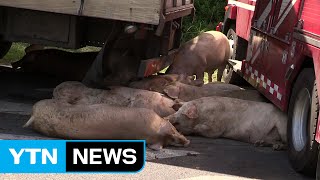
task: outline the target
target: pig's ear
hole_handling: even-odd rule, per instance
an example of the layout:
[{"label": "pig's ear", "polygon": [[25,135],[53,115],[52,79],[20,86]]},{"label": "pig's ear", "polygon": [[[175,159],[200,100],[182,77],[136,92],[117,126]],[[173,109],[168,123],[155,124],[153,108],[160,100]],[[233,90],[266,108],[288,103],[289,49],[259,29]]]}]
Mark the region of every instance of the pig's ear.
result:
[{"label": "pig's ear", "polygon": [[197,107],[193,104],[191,104],[185,112],[182,112],[182,114],[186,115],[188,118],[193,119],[198,118],[198,114]]},{"label": "pig's ear", "polygon": [[183,101],[179,99],[175,99],[174,101],[174,105],[171,107],[176,111],[177,111],[182,107],[185,102],[183,102]]},{"label": "pig's ear", "polygon": [[163,90],[165,94],[171,98],[176,99],[178,99],[180,91],[179,87],[174,86],[170,85],[171,86],[168,86]]}]

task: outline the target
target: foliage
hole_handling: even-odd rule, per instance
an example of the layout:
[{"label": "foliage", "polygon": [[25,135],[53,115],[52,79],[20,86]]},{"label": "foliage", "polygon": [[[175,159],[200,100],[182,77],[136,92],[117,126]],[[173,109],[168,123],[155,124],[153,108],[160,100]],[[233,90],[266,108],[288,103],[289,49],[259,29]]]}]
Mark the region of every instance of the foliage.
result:
[{"label": "foliage", "polygon": [[226,6],[227,2],[226,0],[195,0],[194,4],[196,9],[195,16],[194,18],[190,17],[188,17],[184,18],[183,23],[183,34],[182,41],[184,42],[189,40],[203,32],[210,30],[215,30],[215,28],[218,23],[218,22],[223,21],[224,13],[224,7]]}]

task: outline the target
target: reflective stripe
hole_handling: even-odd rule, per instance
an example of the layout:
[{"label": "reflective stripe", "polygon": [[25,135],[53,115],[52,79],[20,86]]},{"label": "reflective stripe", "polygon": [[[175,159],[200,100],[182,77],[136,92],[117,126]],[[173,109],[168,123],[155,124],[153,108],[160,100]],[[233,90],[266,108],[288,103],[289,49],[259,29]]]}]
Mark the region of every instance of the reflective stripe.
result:
[{"label": "reflective stripe", "polygon": [[251,60],[251,63],[252,65],[260,54],[261,52],[261,44],[260,44],[255,54]]},{"label": "reflective stripe", "polygon": [[281,5],[280,12],[278,18],[280,18],[280,17],[284,11],[291,1],[292,0],[283,0]]},{"label": "reflective stripe", "polygon": [[272,8],[272,1],[270,0],[267,6],[257,21],[257,27],[260,28],[261,28],[262,25],[265,20],[270,13]]},{"label": "reflective stripe", "polygon": [[253,11],[255,10],[255,6],[251,5],[241,2],[240,2],[233,0],[229,0],[228,3],[228,4],[232,4],[237,6],[238,7],[243,8],[248,10]]},{"label": "reflective stripe", "polygon": [[246,71],[245,72],[245,76],[248,77],[249,77],[254,80],[262,86],[265,90],[265,91],[269,93],[275,97],[280,101],[282,100],[282,94],[279,86],[271,81],[271,80],[267,78],[262,74],[259,73],[258,70],[253,69],[253,67],[246,63],[245,66]]},{"label": "reflective stripe", "polygon": [[278,23],[276,25],[274,29],[274,32],[276,32],[279,27],[283,22],[284,20],[287,16],[290,11],[293,7],[297,1],[298,0],[292,0],[291,4],[289,6],[285,12],[282,16]]}]

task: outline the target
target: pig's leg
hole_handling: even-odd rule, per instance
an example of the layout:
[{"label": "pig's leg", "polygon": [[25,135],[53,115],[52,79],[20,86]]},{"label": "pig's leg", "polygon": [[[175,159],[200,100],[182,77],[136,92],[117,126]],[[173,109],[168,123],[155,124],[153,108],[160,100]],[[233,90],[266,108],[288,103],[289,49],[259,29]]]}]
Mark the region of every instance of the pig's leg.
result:
[{"label": "pig's leg", "polygon": [[217,81],[220,81],[221,82],[222,77],[224,69],[225,69],[225,65],[218,68],[217,78]]},{"label": "pig's leg", "polygon": [[106,40],[104,45],[98,54],[85,76],[82,82],[84,84],[89,87],[96,88],[105,88],[103,85],[103,81],[106,75],[106,64],[104,57],[108,57],[108,54],[112,49],[117,40],[121,33],[122,28],[120,24],[116,23],[114,25],[113,23],[112,31],[109,35],[108,39]]},{"label": "pig's leg", "polygon": [[103,75],[103,55],[105,50],[104,47],[103,47],[98,54],[96,58],[86,74],[82,82],[85,85],[89,87],[95,88],[100,87],[98,86],[102,84],[104,78]]},{"label": "pig's leg", "polygon": [[212,82],[212,75],[213,75],[212,71],[207,71],[208,75],[208,82]]},{"label": "pig's leg", "polygon": [[198,69],[196,73],[196,78],[195,83],[197,84],[201,84],[199,83],[203,84],[204,83],[203,79],[204,81],[204,74],[205,70],[203,69]]}]

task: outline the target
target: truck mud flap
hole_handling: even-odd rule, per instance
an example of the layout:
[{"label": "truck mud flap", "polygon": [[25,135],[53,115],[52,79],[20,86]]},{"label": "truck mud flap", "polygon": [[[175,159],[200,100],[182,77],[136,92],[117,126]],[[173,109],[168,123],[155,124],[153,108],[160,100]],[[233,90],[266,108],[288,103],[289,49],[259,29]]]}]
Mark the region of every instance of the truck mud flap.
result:
[{"label": "truck mud flap", "polygon": [[177,51],[178,50],[173,50],[169,52],[167,56],[163,56],[155,58],[148,59],[146,60],[142,60],[139,67],[138,76],[140,78],[149,76],[158,72],[171,64],[173,60],[170,56],[174,55]]}]

